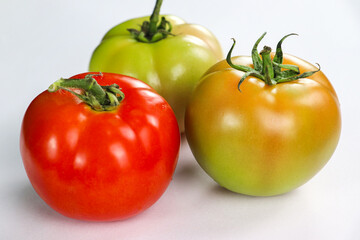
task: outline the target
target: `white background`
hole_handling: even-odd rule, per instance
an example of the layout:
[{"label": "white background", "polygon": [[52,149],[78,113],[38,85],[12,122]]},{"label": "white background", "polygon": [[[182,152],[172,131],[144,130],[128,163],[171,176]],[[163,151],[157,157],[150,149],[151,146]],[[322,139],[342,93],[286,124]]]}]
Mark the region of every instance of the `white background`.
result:
[{"label": "white background", "polygon": [[0,0],[0,63],[1,71],[0,112],[1,116],[0,147],[0,239],[68,239],[259,239],[330,239],[353,240],[360,239],[360,76],[359,72],[360,14],[360,2],[356,0],[296,0],[269,1],[265,0],[220,0],[192,1],[164,0],[161,12],[180,16],[189,22],[200,24],[210,29],[218,38],[225,52],[230,48],[232,36],[238,40],[234,55],[249,54],[253,43],[265,31],[269,32],[262,43],[274,46],[281,37],[292,32],[298,33],[300,37],[290,37],[284,44],[284,51],[296,55],[313,63],[318,62],[336,89],[341,103],[343,123],[342,134],[337,150],[325,168],[310,181],[298,189],[282,196],[259,198],[235,194],[218,187],[197,164],[184,140],[179,161],[173,180],[165,193],[158,202],[142,214],[125,221],[106,223],[92,223],[73,220],[62,216],[51,209],[37,196],[26,177],[19,151],[19,134],[22,117],[30,101],[59,77],[68,77],[87,70],[91,53],[107,30],[119,23],[130,18],[151,14],[155,1],[135,0],[64,0],[60,1],[20,0]]}]

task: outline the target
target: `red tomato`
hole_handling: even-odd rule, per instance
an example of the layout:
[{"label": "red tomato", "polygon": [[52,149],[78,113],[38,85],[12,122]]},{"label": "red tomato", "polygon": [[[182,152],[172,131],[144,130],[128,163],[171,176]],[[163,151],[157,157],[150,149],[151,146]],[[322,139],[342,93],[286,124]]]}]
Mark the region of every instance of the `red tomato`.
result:
[{"label": "red tomato", "polygon": [[[99,221],[105,221],[125,219],[141,212],[154,204],[164,192],[172,178],[177,161],[180,143],[180,137],[177,122],[174,114],[168,103],[150,87],[137,79],[117,74],[104,73],[93,77],[101,85],[118,84],[126,97],[115,110],[98,112],[69,92],[61,90],[54,93],[45,91],[36,97],[27,109],[22,124],[20,142],[21,153],[27,174],[35,190],[46,203],[61,214],[77,219]],[[84,73],[71,78],[83,78],[89,73]]]}]

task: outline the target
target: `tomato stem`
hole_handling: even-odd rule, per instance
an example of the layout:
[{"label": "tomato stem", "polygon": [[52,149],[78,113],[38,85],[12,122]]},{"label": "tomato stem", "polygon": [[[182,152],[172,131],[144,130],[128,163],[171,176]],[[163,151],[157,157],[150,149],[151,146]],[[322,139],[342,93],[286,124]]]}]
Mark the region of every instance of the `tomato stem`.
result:
[{"label": "tomato stem", "polygon": [[272,49],[270,47],[266,46],[265,45],[263,49],[260,53],[260,54],[262,57],[263,66],[262,69],[264,73],[265,79],[265,83],[268,85],[273,85],[273,82],[271,81],[274,77],[274,71],[272,61],[270,54]]},{"label": "tomato stem", "polygon": [[[94,76],[98,76],[102,77],[101,73],[97,74],[90,74],[86,75],[83,79],[67,79],[61,78],[52,84],[48,89],[49,92],[55,92],[61,89],[65,90],[73,94],[97,111],[109,111],[113,110],[118,106],[125,96],[117,84],[114,84],[106,86],[102,86],[98,84],[94,77]],[[82,93],[77,93],[72,89],[78,89],[82,90]]]},{"label": "tomato stem", "polygon": [[258,45],[263,38],[266,34],[266,31],[256,42],[253,47],[252,52],[252,59],[254,67],[252,68],[248,66],[237,65],[232,62],[231,54],[236,43],[235,39],[228,53],[226,60],[231,67],[237,70],[241,71],[245,73],[240,80],[238,85],[238,89],[240,90],[240,86],[245,79],[249,76],[253,76],[258,78],[264,81],[268,85],[274,85],[280,83],[292,81],[302,78],[308,77],[314,74],[320,70],[320,65],[318,65],[318,69],[314,71],[305,72],[301,74],[300,73],[298,66],[285,64],[282,64],[283,60],[282,43],[287,37],[298,34],[292,33],[285,36],[278,42],[274,59],[271,59],[271,48],[265,45],[263,49],[260,53],[261,59],[257,50]]},{"label": "tomato stem", "polygon": [[160,9],[162,4],[162,0],[157,0],[152,14],[150,17],[149,30],[149,34],[153,35],[156,34],[157,30],[157,26],[159,19]]},{"label": "tomato stem", "polygon": [[160,22],[159,24],[160,9],[162,4],[162,0],[156,0],[156,3],[153,11],[151,16],[150,17],[149,21],[144,21],[141,26],[141,30],[133,29],[127,29],[130,33],[137,41],[147,43],[153,43],[161,40],[165,38],[169,35],[173,35],[171,32],[172,28],[171,23],[167,21],[165,17],[162,17]]}]

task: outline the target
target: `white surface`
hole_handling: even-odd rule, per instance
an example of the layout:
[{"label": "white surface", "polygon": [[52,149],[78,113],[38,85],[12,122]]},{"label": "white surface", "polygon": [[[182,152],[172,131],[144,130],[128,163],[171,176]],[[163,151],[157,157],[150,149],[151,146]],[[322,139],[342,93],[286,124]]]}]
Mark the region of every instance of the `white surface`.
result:
[{"label": "white surface", "polygon": [[144,213],[125,221],[108,223],[91,223],[68,219],[51,210],[34,192],[25,174],[19,152],[19,135],[21,120],[30,101],[59,77],[67,77],[86,71],[91,54],[105,32],[114,25],[130,18],[150,14],[155,1],[135,0],[130,1],[108,0],[101,1],[83,0],[42,1],[38,0],[0,0],[0,29],[1,103],[0,162],[0,239],[68,239],[273,239],[330,239],[353,240],[360,239],[360,106],[359,52],[360,32],[360,2],[356,0],[317,1],[313,0],[252,1],[232,0],[183,1],[165,0],[161,12],[180,16],[188,21],[204,25],[217,35],[226,53],[230,48],[232,36],[238,40],[234,55],[249,54],[253,43],[265,31],[269,32],[260,46],[266,43],[273,47],[283,35],[292,32],[299,33],[300,37],[290,37],[284,44],[284,50],[312,62],[319,62],[336,89],[341,103],[343,126],[341,138],[337,149],[331,160],[319,174],[302,187],[288,194],[276,197],[258,198],[234,194],[219,187],[200,169],[184,141],[179,161],[172,183],[159,201]]}]

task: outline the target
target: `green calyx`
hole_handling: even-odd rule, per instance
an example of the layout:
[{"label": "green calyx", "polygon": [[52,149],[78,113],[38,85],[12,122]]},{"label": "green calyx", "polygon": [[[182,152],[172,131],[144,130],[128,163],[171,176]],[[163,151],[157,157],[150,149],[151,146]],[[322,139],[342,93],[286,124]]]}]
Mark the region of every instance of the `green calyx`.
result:
[{"label": "green calyx", "polygon": [[160,23],[159,22],[159,17],[160,9],[162,2],[162,0],[157,0],[152,14],[150,17],[150,21],[144,21],[141,26],[140,30],[134,29],[127,29],[134,38],[138,41],[146,43],[153,43],[161,40],[165,38],[169,35],[173,35],[171,32],[172,28],[171,23],[167,21],[165,17],[162,17]]},{"label": "green calyx", "polygon": [[240,80],[238,85],[238,89],[240,90],[240,86],[245,79],[249,76],[253,76],[258,78],[264,81],[268,85],[273,85],[277,84],[296,80],[301,78],[305,78],[310,76],[319,71],[320,71],[320,66],[321,65],[317,64],[319,68],[314,71],[305,72],[300,74],[299,67],[295,65],[282,64],[283,60],[282,44],[285,39],[290,36],[298,34],[292,33],[285,36],[278,42],[275,55],[273,59],[271,59],[271,48],[265,45],[263,49],[259,55],[257,48],[260,42],[266,34],[266,31],[255,43],[252,50],[252,54],[253,68],[246,66],[233,64],[231,59],[231,55],[236,42],[233,38],[233,44],[227,56],[226,61],[233,68],[245,72],[245,73]]},{"label": "green calyx", "polygon": [[[55,92],[60,89],[65,90],[73,94],[90,106],[96,111],[110,111],[116,109],[119,104],[125,97],[124,93],[121,90],[117,84],[114,84],[106,86],[100,86],[97,82],[92,76],[102,76],[102,72],[98,74],[90,74],[86,75],[83,79],[67,79],[61,78],[52,84],[48,89],[49,92]],[[77,93],[71,89],[78,89],[82,90],[82,93]]]}]

